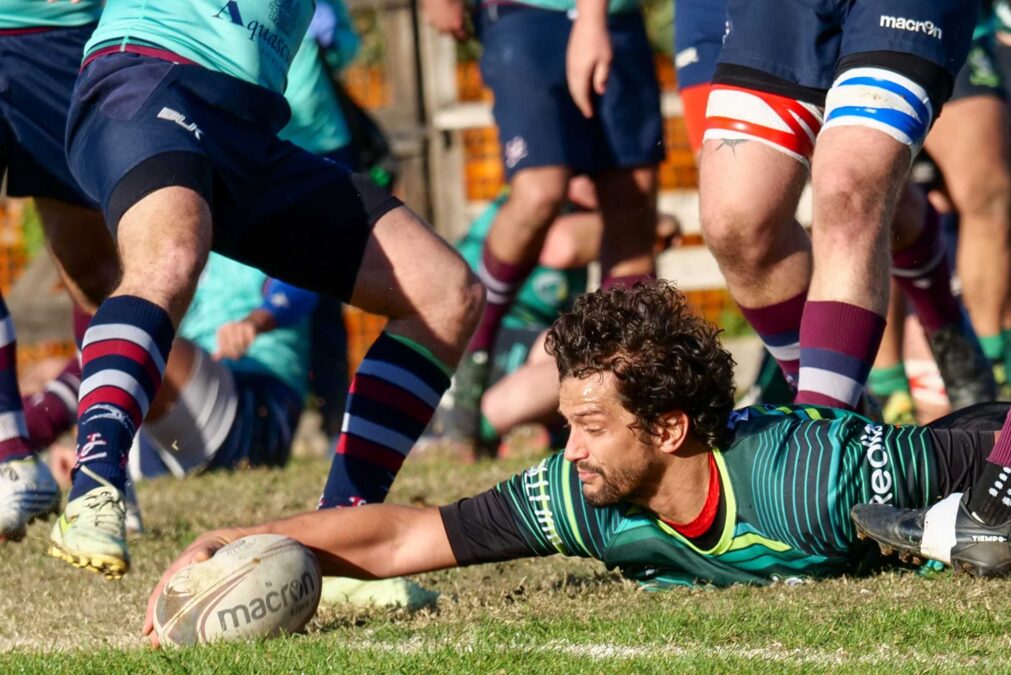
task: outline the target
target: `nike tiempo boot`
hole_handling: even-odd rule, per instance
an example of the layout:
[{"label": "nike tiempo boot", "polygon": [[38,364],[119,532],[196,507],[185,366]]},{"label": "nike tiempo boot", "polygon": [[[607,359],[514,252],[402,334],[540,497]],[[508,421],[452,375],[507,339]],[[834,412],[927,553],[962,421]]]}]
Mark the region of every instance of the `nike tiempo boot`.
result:
[{"label": "nike tiempo boot", "polygon": [[952,411],[958,410],[977,403],[993,401],[997,399],[997,387],[992,369],[964,312],[962,323],[941,328],[928,337],[929,345],[943,380]]},{"label": "nike tiempo boot", "polygon": [[33,455],[27,458],[0,463],[0,540],[18,541],[24,538],[29,523],[40,518],[46,518],[59,512],[60,490],[47,465]]},{"label": "nike tiempo boot", "polygon": [[1011,521],[995,527],[981,523],[964,506],[961,493],[955,493],[930,507],[917,509],[903,509],[881,504],[862,504],[854,506],[850,513],[860,539],[868,538],[877,542],[883,554],[889,555],[896,551],[902,561],[917,563],[932,559],[951,565],[957,571],[966,572],[978,577],[1003,577],[1011,574]]},{"label": "nike tiempo boot", "polygon": [[102,574],[109,579],[120,579],[129,569],[130,561],[126,540],[126,506],[123,494],[108,482],[81,465],[80,469],[102,485],[69,503],[51,531],[49,554],[84,569]]}]

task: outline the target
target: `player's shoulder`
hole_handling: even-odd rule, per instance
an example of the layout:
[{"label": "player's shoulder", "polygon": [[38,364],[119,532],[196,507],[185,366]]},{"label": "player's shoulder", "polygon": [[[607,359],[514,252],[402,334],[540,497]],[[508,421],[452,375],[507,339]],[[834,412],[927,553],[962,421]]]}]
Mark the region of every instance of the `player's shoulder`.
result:
[{"label": "player's shoulder", "polygon": [[781,405],[759,404],[732,411],[728,419],[728,428],[737,434],[764,429],[774,425],[792,425],[797,423],[842,420],[851,420],[867,422],[872,421],[856,412],[822,406],[804,405]]}]

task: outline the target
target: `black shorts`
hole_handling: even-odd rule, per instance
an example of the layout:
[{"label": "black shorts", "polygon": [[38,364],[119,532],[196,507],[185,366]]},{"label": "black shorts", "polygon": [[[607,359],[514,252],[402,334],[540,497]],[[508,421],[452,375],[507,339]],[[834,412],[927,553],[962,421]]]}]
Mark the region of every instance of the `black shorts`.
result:
[{"label": "black shorts", "polygon": [[1001,430],[1011,404],[1003,402],[980,403],[955,412],[926,425],[930,430],[937,468],[938,494],[945,496],[967,490],[981,474],[987,458],[994,445],[994,432]]},{"label": "black shorts", "polygon": [[998,66],[993,38],[987,37],[978,40],[974,40],[965,63],[955,80],[951,98],[952,102],[963,99],[981,96],[993,97],[1006,100],[1005,85],[1005,78]]},{"label": "black shorts", "polygon": [[126,52],[101,56],[85,66],[75,89],[66,133],[70,167],[83,189],[102,206],[108,225],[115,230],[124,212],[147,195],[166,186],[182,186],[200,193],[209,204],[213,219],[213,250],[289,283],[347,300],[351,294],[372,225],[401,202],[362,176],[277,138],[276,133],[286,122],[290,113],[284,98],[266,89],[199,66],[179,64]]}]

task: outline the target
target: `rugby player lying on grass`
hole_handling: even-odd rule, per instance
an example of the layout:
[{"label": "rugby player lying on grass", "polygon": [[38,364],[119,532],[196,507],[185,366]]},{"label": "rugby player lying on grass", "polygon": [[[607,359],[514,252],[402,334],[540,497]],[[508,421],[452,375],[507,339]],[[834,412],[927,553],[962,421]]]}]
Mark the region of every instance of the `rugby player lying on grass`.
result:
[{"label": "rugby player lying on grass", "polygon": [[718,342],[716,329],[687,310],[684,298],[671,285],[659,282],[584,295],[552,327],[546,340],[560,371],[560,409],[572,428],[565,451],[479,495],[442,507],[417,508],[384,504],[311,512],[250,528],[219,530],[201,536],[170,566],[161,583],[182,566],[208,557],[228,542],[253,533],[279,533],[301,541],[317,555],[324,574],[369,578],[398,576],[470,564],[560,554],[596,558],[630,578],[651,585],[761,583],[792,576],[820,577],[858,571],[877,555],[858,541],[849,510],[858,503],[881,502],[903,506],[925,506],[959,490],[975,477],[1008,407],[990,403],[956,414],[985,429],[880,426],[854,413],[814,407],[747,408],[733,412],[733,360]]}]

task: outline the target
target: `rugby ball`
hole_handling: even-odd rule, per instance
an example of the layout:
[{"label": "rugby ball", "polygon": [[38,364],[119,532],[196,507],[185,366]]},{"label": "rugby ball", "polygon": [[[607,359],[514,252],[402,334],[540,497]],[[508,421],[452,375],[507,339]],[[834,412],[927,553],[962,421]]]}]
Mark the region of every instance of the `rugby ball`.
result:
[{"label": "rugby ball", "polygon": [[315,556],[295,540],[279,535],[254,535],[239,539],[222,548],[209,560],[185,566],[173,575],[157,598],[153,626],[162,645],[192,645],[227,640],[239,640],[268,637],[300,631],[314,615],[321,596],[321,572]]}]

